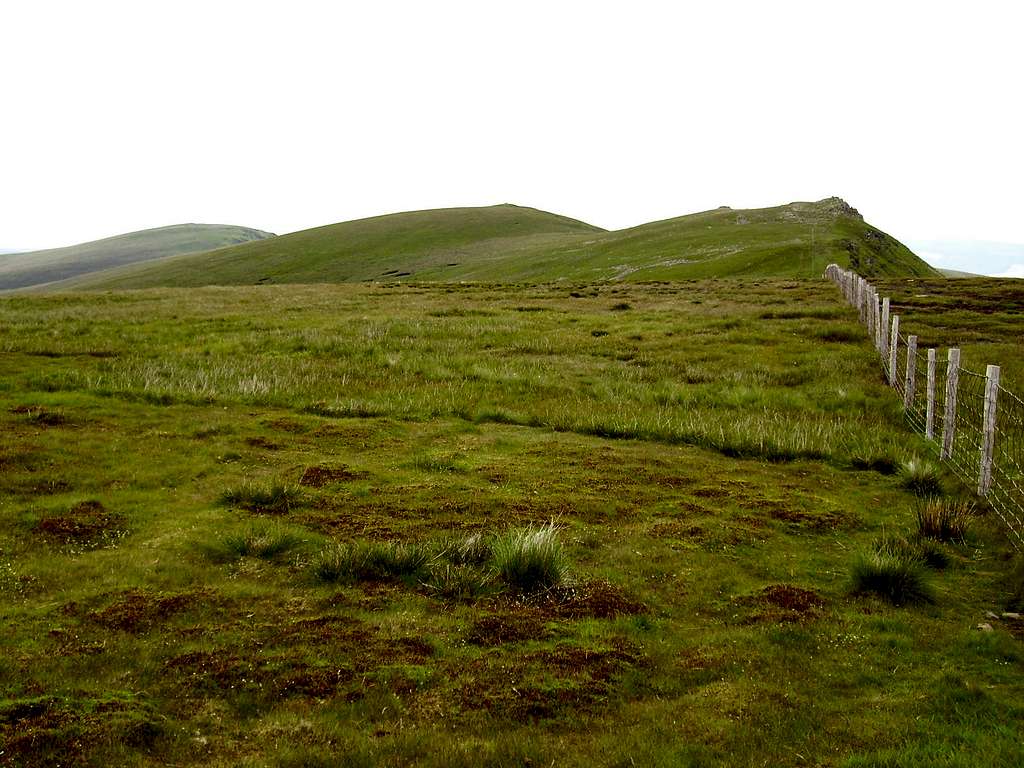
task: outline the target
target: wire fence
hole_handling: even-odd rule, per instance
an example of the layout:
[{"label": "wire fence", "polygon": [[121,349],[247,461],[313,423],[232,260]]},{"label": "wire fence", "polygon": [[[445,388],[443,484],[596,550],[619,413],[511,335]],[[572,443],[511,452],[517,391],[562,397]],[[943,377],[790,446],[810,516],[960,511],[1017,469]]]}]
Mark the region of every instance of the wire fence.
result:
[{"label": "wire fence", "polygon": [[911,427],[925,436],[952,471],[984,497],[1005,525],[1010,543],[1018,550],[1024,549],[1024,400],[999,385],[1000,367],[989,364],[984,374],[960,367],[960,349],[950,347],[943,356],[936,349],[918,350],[916,336],[901,333],[899,315],[890,315],[890,299],[881,297],[870,283],[855,273],[832,264],[826,268],[825,276],[839,286],[849,304],[858,310],[861,322],[873,338],[886,379],[902,399],[906,418]]}]

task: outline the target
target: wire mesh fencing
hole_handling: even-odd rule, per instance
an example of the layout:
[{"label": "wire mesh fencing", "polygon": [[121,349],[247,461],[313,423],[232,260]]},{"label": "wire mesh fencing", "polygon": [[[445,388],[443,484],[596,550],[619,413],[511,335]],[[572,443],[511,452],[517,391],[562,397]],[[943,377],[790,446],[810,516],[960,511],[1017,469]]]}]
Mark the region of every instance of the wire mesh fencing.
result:
[{"label": "wire mesh fencing", "polygon": [[859,320],[872,338],[886,379],[902,399],[907,422],[915,430],[925,435],[943,461],[966,483],[984,497],[1005,525],[1010,543],[1019,551],[1024,548],[1024,400],[999,385],[1000,368],[990,364],[984,374],[960,367],[960,349],[950,347],[943,356],[937,349],[918,350],[916,336],[904,332],[899,315],[891,314],[890,299],[881,297],[870,283],[855,273],[833,264],[826,268],[825,277],[838,285],[848,303],[859,311]]}]

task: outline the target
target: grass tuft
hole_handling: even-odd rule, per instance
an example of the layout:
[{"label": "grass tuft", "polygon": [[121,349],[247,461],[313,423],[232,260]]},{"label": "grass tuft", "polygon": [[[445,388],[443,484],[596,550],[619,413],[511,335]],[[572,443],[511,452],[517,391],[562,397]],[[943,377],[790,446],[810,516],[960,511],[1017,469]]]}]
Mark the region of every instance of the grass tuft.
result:
[{"label": "grass tuft", "polygon": [[431,550],[422,544],[398,542],[358,542],[334,543],[324,548],[315,558],[311,566],[311,572],[314,579],[322,583],[351,583],[357,581],[382,581],[404,578],[413,578],[422,574],[431,560]]},{"label": "grass tuft", "polygon": [[552,588],[561,584],[567,579],[568,569],[563,549],[558,537],[558,529],[553,522],[539,527],[529,526],[523,529],[511,530],[496,537],[492,545],[494,568],[500,579],[510,586],[525,592],[534,592]]},{"label": "grass tuft", "polygon": [[489,538],[480,533],[474,533],[459,539],[454,539],[442,542],[439,549],[439,557],[447,560],[454,565],[468,565],[479,566],[484,564],[492,558],[492,545]]},{"label": "grass tuft", "polygon": [[943,491],[938,467],[930,462],[915,457],[902,464],[899,474],[900,483],[902,487],[921,497],[932,497],[942,495]]},{"label": "grass tuft", "polygon": [[278,525],[268,524],[254,524],[246,529],[221,536],[215,542],[202,547],[207,557],[216,562],[233,562],[246,557],[252,557],[269,561],[275,560],[300,546],[302,540],[293,533]]},{"label": "grass tuft", "polygon": [[492,590],[492,585],[488,576],[477,569],[467,565],[455,565],[446,563],[432,569],[425,584],[431,595],[439,599],[451,602],[469,602],[475,600]]},{"label": "grass tuft", "polygon": [[301,503],[303,498],[301,489],[296,486],[277,484],[269,486],[261,486],[248,483],[241,486],[224,491],[219,498],[219,503],[225,506],[242,508],[252,512],[272,514],[281,514],[286,513]]},{"label": "grass tuft", "polygon": [[963,543],[975,511],[975,504],[968,500],[947,500],[934,498],[928,500],[918,507],[917,514],[918,532],[920,536],[938,541],[958,543]]},{"label": "grass tuft", "polygon": [[851,568],[852,593],[857,594],[876,594],[896,606],[921,604],[934,602],[934,591],[928,579],[925,563],[920,553],[907,543],[905,539],[881,538],[869,551],[858,554]]}]

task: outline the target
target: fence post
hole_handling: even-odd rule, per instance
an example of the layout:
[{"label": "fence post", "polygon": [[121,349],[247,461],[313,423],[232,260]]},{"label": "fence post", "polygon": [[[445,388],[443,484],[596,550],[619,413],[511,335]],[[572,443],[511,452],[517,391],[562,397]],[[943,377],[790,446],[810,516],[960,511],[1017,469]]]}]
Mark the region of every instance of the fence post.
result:
[{"label": "fence post", "polygon": [[908,336],[904,400],[904,408],[908,411],[912,409],[915,397],[916,375],[917,335]]},{"label": "fence post", "polygon": [[955,429],[959,364],[961,351],[957,348],[949,348],[948,355],[945,400],[945,410],[943,426],[943,436],[940,459],[949,459],[952,453]]},{"label": "fence post", "polygon": [[898,370],[898,359],[899,327],[899,315],[893,315],[891,322],[891,331],[889,343],[888,375],[890,386],[897,388],[899,383]]},{"label": "fence post", "polygon": [[872,319],[871,317],[872,332],[874,339],[874,345],[876,350],[880,350],[880,304],[877,292],[872,288]]},{"label": "fence post", "polygon": [[889,338],[888,338],[890,319],[890,301],[889,297],[882,298],[882,303],[880,327],[881,335],[879,351],[883,360],[883,364],[888,355],[889,345]]},{"label": "fence post", "polygon": [[936,382],[936,350],[930,347],[927,352],[927,387],[926,424],[925,435],[928,440],[934,439],[935,394]]},{"label": "fence post", "polygon": [[1000,374],[1000,366],[988,365],[986,371],[986,383],[984,401],[983,423],[978,490],[978,495],[985,496],[988,492],[992,483],[992,469],[996,422],[996,413]]}]

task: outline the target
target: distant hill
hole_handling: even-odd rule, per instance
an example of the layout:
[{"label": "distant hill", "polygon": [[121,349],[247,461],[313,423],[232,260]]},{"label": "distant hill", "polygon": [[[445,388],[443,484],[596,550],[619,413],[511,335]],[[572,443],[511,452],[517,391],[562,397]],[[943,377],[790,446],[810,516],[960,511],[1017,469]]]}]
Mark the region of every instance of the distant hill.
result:
[{"label": "distant hill", "polygon": [[0,290],[20,288],[58,281],[110,268],[157,259],[173,255],[194,253],[274,237],[270,233],[239,226],[203,224],[183,224],[134,232],[63,248],[0,255]]},{"label": "distant hill", "polygon": [[858,212],[836,197],[812,203],[798,202],[772,208],[736,210],[727,207],[612,232],[554,214],[511,205],[431,210],[396,214],[331,225],[199,254],[171,257],[62,283],[58,288],[110,289],[143,287],[412,280],[543,281],[665,280],[731,276],[817,277],[830,262],[853,267],[867,276],[938,276],[937,272],[894,238],[865,223]]},{"label": "distant hill", "polygon": [[965,278],[980,278],[985,276],[974,273],[952,269],[940,268],[939,272],[943,275],[948,278],[964,279]]}]

